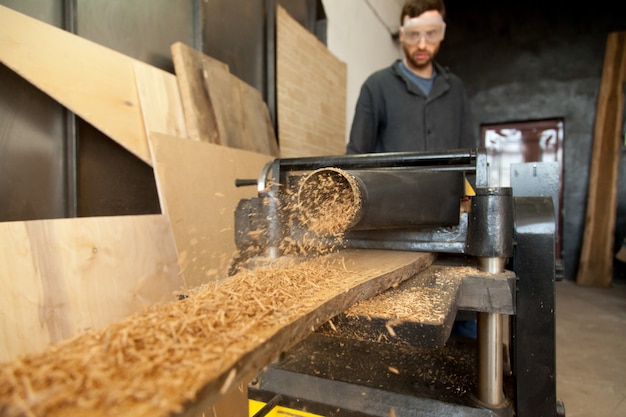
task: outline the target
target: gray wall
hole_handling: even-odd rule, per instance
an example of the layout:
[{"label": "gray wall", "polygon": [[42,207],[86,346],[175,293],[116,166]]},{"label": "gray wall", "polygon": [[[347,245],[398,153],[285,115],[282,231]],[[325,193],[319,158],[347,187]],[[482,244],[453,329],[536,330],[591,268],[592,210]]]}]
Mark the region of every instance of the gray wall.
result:
[{"label": "gray wall", "polygon": [[[151,168],[87,123],[77,117],[0,63],[0,165],[4,171],[0,178],[0,221],[86,216],[160,213],[154,176]],[[179,40],[194,46],[199,44],[199,0],[50,0],[0,0],[1,4],[163,69],[172,71],[170,45]]]},{"label": "gray wall", "polygon": [[[480,124],[555,118],[564,118],[563,205],[563,254],[566,279],[575,280],[584,229],[588,180],[596,105],[601,76],[607,34],[612,30],[626,30],[626,22],[618,8],[619,3],[602,0],[593,3],[593,7],[577,8],[576,3],[555,0],[518,2],[447,0],[448,28],[439,59],[466,82],[478,130]],[[626,153],[622,145],[616,241],[620,243],[626,231],[626,171],[624,164]]]},{"label": "gray wall", "polygon": [[[510,122],[553,117],[563,118],[565,127],[564,150],[563,253],[566,279],[575,279],[583,232],[596,101],[600,82],[606,37],[610,30],[626,29],[617,1],[599,0],[590,8],[574,8],[574,3],[556,0],[513,2],[489,0],[448,0],[448,31],[439,59],[465,80],[474,110],[477,132],[481,123]],[[0,221],[59,217],[150,213],[160,211],[152,170],[88,124],[66,112],[64,108],[0,64],[0,165],[4,173],[0,177]],[[169,46],[176,41],[183,41],[227,63],[235,75],[262,91],[272,110],[273,106],[273,34],[265,19],[277,0],[132,0],[0,0],[3,4],[59,27],[65,27],[85,37],[172,72]],[[283,0],[277,1],[312,31],[314,12],[318,21],[324,17],[318,0]],[[620,243],[626,232],[626,181],[625,152],[622,146],[621,156],[616,243]]]}]

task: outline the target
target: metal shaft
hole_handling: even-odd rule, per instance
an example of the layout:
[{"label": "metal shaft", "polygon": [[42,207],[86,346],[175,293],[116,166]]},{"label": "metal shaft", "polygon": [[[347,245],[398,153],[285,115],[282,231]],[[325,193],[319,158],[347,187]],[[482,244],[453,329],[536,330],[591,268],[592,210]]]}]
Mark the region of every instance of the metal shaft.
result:
[{"label": "metal shaft", "polygon": [[[477,396],[479,400],[487,406],[496,408],[504,403],[505,399],[503,389],[503,349],[502,338],[503,324],[501,314],[480,312],[477,316],[478,360],[478,379]],[[481,269],[486,272],[493,273],[499,273],[503,271],[506,258],[479,258],[479,264]]]}]

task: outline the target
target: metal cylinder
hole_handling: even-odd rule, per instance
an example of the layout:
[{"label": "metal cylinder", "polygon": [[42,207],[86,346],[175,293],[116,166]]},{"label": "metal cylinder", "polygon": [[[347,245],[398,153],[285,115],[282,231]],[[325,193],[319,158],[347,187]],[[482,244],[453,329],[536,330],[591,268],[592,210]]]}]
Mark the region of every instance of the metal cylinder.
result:
[{"label": "metal cylinder", "polygon": [[498,407],[504,402],[503,383],[503,369],[502,338],[502,318],[500,314],[482,312],[477,314],[478,338],[478,376],[477,397],[484,404],[490,407]]},{"label": "metal cylinder", "polygon": [[[309,219],[318,219],[327,215],[343,216],[344,231],[378,229],[432,225],[445,226],[459,224],[460,198],[464,193],[463,174],[455,172],[400,169],[388,170],[354,170],[348,171],[336,168],[323,168],[313,172],[303,179],[298,191],[298,208],[302,217]],[[327,206],[335,201],[340,210],[321,209],[320,206]]]},{"label": "metal cylinder", "polygon": [[[505,401],[503,386],[504,371],[502,334],[503,330],[502,315],[494,313],[478,312],[477,317],[478,359],[478,372],[477,397],[481,403],[492,408],[499,408]],[[506,258],[479,258],[479,266],[484,272],[495,273],[499,273],[503,272]]]},{"label": "metal cylinder", "polygon": [[513,202],[512,189],[508,187],[481,187],[476,189],[476,195],[472,197],[471,211],[468,220],[468,231],[466,241],[466,254],[486,258],[504,258],[512,256],[513,250]]}]

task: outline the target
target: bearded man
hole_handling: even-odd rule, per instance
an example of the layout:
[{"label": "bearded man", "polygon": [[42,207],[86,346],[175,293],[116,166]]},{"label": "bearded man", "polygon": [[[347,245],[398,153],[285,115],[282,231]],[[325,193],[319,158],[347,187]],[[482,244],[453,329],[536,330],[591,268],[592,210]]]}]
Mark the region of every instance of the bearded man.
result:
[{"label": "bearded man", "polygon": [[357,102],[347,150],[347,154],[358,154],[380,152],[439,151],[478,147],[465,87],[458,77],[434,60],[446,35],[445,8],[443,0],[408,0],[402,9],[399,36],[404,55],[390,66],[371,74],[363,85]]}]

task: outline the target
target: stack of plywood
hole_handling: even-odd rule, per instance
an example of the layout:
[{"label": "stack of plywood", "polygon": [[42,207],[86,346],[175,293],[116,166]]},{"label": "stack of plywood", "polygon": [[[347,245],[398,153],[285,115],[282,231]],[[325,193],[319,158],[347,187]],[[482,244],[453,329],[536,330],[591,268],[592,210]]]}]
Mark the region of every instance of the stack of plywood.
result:
[{"label": "stack of plywood", "polygon": [[[41,351],[50,353],[50,345],[106,336],[102,346],[95,346],[89,353],[97,356],[100,348],[108,351],[112,329],[136,315],[155,313],[147,306],[177,304],[180,293],[223,278],[234,250],[233,214],[238,200],[255,196],[256,189],[234,187],[235,178],[256,178],[264,165],[280,154],[267,108],[257,92],[230,73],[227,66],[179,43],[171,46],[177,74],[171,74],[0,5],[0,61],[153,168],[163,214],[92,218],[58,219],[0,223],[0,337],[0,363],[28,354],[35,363]],[[294,315],[292,304],[262,312],[267,324],[264,335],[245,345],[213,346],[215,351],[223,352],[230,360],[216,362],[215,372],[201,380],[202,391],[192,392],[200,405],[187,407],[188,415],[207,413],[230,415],[245,415],[247,408],[212,407],[221,397],[223,407],[239,391],[230,387],[245,387],[245,377],[271,360],[281,350],[303,338],[316,327],[360,299],[374,295],[414,274],[432,261],[430,254],[395,253],[361,254],[356,252],[343,257],[335,291],[318,300],[315,287],[300,313]],[[19,384],[8,374],[25,362],[0,366],[0,413],[18,409],[27,412],[30,407],[48,394],[29,391],[23,402],[11,403],[12,384]],[[315,148],[317,154],[342,153],[344,125],[333,119],[332,133],[313,124],[306,128],[323,136],[338,138],[339,147]],[[148,396],[144,403],[119,415],[168,415],[168,409],[159,409],[159,402]],[[339,70],[326,85],[336,93],[345,89],[345,68]],[[221,305],[239,302],[234,293],[225,292],[216,306],[218,320],[222,312]],[[326,122],[342,113],[321,104],[318,109]],[[101,415],[108,410],[81,408],[79,400],[76,411],[81,415]],[[254,306],[266,295],[243,292]],[[256,326],[255,321],[237,323],[243,333]],[[281,99],[291,107],[298,101],[281,91]],[[280,11],[280,21],[290,25],[289,17]],[[345,101],[339,93],[337,101],[339,110]],[[181,331],[190,324],[177,321]],[[317,88],[309,89],[304,93],[308,98]],[[22,374],[20,381],[27,381],[31,376]],[[180,341],[176,332],[167,335]],[[122,337],[119,343],[128,343],[130,339]],[[117,361],[126,360],[122,351]],[[207,345],[215,338],[206,336]],[[179,363],[164,364],[175,368]]]}]

